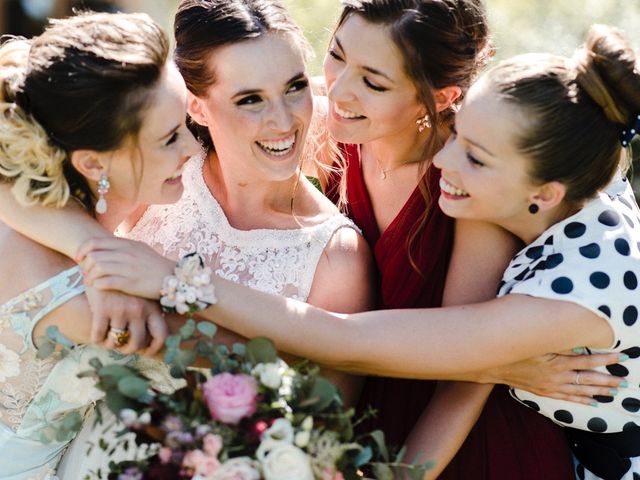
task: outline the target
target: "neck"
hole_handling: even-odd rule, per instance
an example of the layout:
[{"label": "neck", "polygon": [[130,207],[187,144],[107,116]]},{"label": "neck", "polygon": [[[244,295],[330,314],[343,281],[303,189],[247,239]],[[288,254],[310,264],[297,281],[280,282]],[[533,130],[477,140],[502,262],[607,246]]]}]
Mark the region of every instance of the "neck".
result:
[{"label": "neck", "polygon": [[429,130],[419,133],[413,128],[409,131],[404,131],[395,135],[391,135],[366,143],[361,146],[364,158],[368,158],[376,163],[375,167],[385,176],[392,171],[406,165],[424,161],[425,138],[428,138]]},{"label": "neck", "polygon": [[257,179],[253,174],[245,175],[237,169],[229,168],[223,168],[219,159],[213,151],[204,161],[203,174],[206,185],[211,193],[222,207],[229,219],[244,217],[248,219],[264,213],[277,212],[290,213],[291,201],[297,180],[297,174],[283,181],[273,181]]},{"label": "neck", "polygon": [[[138,218],[133,219],[140,205],[121,201],[115,198],[110,198],[107,195],[108,209],[104,214],[97,214],[97,220],[104,228],[111,232],[114,232],[120,224],[126,221],[129,226],[124,230],[127,230],[134,225]],[[128,222],[130,218],[133,223]],[[139,214],[136,216],[139,218]]]},{"label": "neck", "polygon": [[511,232],[523,241],[527,245],[533,242],[548,229],[554,225],[577,213],[582,207],[582,205],[572,207],[562,204],[553,209],[535,214],[530,214],[526,217],[517,221],[511,222],[501,226]]}]

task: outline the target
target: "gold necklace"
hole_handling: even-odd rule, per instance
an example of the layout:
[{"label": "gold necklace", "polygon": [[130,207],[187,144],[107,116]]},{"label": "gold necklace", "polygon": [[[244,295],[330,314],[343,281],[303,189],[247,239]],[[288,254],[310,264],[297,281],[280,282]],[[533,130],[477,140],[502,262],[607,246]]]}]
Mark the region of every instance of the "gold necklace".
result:
[{"label": "gold necklace", "polygon": [[376,163],[378,168],[380,181],[381,180],[386,180],[389,173],[405,165],[406,164],[403,164],[397,165],[387,169],[382,168],[380,161],[376,157]]}]

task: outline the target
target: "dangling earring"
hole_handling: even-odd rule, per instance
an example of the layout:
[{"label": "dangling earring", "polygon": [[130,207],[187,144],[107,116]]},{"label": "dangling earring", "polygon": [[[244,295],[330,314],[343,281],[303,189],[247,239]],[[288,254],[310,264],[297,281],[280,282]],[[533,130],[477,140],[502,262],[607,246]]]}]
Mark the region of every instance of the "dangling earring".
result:
[{"label": "dangling earring", "polygon": [[431,124],[428,113],[425,116],[421,117],[416,120],[416,123],[418,127],[418,132],[421,133],[427,128],[431,128]]},{"label": "dangling earring", "polygon": [[107,175],[103,173],[98,183],[98,187],[97,189],[99,196],[98,200],[95,207],[95,211],[99,214],[103,214],[107,212],[107,202],[105,196],[109,191],[110,185]]},{"label": "dangling earring", "polygon": [[529,205],[528,209],[531,214],[535,214],[539,211],[539,207],[537,204],[533,203]]}]

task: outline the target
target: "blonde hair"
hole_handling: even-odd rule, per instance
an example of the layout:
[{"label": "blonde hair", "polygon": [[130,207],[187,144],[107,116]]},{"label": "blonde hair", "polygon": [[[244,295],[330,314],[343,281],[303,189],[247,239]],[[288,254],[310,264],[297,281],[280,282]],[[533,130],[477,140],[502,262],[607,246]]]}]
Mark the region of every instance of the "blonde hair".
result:
[{"label": "blonde hair", "polygon": [[43,205],[60,207],[65,205],[70,195],[70,189],[64,174],[63,164],[67,156],[66,152],[50,143],[47,133],[37,121],[23,110],[15,101],[16,94],[22,87],[25,75],[30,45],[29,41],[22,39],[12,39],[0,47],[0,175],[13,182],[12,193],[20,204],[27,206],[39,203]]}]

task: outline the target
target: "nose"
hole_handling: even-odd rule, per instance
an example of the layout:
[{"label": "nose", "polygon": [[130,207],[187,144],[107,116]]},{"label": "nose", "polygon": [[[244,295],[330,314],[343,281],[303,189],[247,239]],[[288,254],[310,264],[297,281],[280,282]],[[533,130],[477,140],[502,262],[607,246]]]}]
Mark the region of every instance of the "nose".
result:
[{"label": "nose", "polygon": [[271,105],[269,113],[269,125],[276,131],[285,133],[290,131],[293,125],[293,116],[289,106],[284,100],[277,100]]},{"label": "nose", "polygon": [[349,72],[346,68],[338,72],[335,72],[333,80],[328,87],[327,95],[330,101],[335,103],[338,102],[349,101],[354,99],[354,95],[351,88],[351,80]]},{"label": "nose", "polygon": [[454,151],[456,147],[456,143],[454,139],[450,137],[441,150],[437,152],[433,159],[433,163],[435,167],[441,170],[452,170],[454,167]]}]

